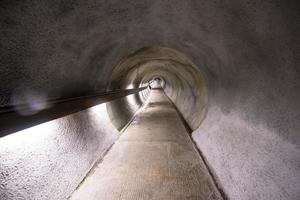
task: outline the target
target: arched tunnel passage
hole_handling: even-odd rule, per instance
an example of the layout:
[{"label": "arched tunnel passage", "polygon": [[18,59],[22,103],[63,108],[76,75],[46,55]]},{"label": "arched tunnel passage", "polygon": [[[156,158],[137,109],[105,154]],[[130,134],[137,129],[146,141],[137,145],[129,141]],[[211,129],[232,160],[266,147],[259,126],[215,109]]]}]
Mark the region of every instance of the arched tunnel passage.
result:
[{"label": "arched tunnel passage", "polygon": [[[40,199],[65,199],[71,194],[93,166],[101,162],[111,147],[120,137],[120,130],[126,132],[134,116],[145,116],[137,110],[147,110],[147,100],[153,99],[149,89],[138,88],[157,75],[156,70],[165,81],[164,93],[168,95],[191,129],[191,135],[216,180],[222,187],[229,199],[238,200],[267,199],[300,200],[300,174],[299,170],[300,156],[300,107],[299,36],[299,4],[297,0],[254,1],[242,0],[221,1],[193,0],[148,1],[144,0],[108,1],[80,0],[33,0],[29,1],[1,0],[0,5],[0,181],[0,199]],[[122,77],[114,67],[121,66],[123,61],[134,68],[142,66],[138,71],[148,73],[138,74],[124,68],[132,77]],[[188,89],[191,79],[181,78],[191,74],[198,77],[199,71],[202,77],[204,90],[192,86],[195,91]],[[160,48],[168,54],[162,62],[157,57],[150,61],[147,57],[157,54]],[[134,62],[136,53],[145,64],[130,65],[130,58]],[[201,101],[195,116],[189,109]],[[207,90],[202,97],[184,96]],[[182,66],[196,73],[181,74]],[[182,54],[189,58],[186,62],[178,61]],[[194,167],[189,157],[182,157]],[[117,117],[112,109],[120,113]],[[114,92],[114,88],[124,88]],[[117,79],[113,81],[113,73]],[[117,81],[124,81],[121,85]]]},{"label": "arched tunnel passage", "polygon": [[[208,94],[205,80],[198,67],[197,67],[183,54],[173,49],[164,47],[146,47],[138,50],[124,59],[115,67],[113,71],[109,90],[114,90],[128,88],[128,86],[139,87],[143,87],[150,83],[150,87],[158,87],[153,84],[159,80],[162,87],[167,95],[172,101],[178,109],[192,130],[196,130],[204,119],[207,111]],[[142,105],[145,100],[147,95],[142,92],[139,94],[134,94],[125,101],[121,100],[117,102],[108,103],[107,105],[111,119],[118,129],[122,128],[128,120],[128,116],[124,119],[123,115],[127,115],[131,111],[129,117],[133,115],[132,111],[136,110],[135,108]]]}]

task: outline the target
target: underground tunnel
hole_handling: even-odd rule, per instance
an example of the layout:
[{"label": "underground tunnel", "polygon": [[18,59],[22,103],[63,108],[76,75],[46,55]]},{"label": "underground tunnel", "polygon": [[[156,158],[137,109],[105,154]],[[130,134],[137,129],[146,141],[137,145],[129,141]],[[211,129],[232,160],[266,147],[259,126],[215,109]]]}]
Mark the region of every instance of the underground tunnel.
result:
[{"label": "underground tunnel", "polygon": [[2,0],[0,7],[0,200],[56,199],[124,199],[128,200],[139,199],[149,200],[218,199],[249,200],[255,199],[272,200],[300,200],[300,116],[299,27],[299,4],[294,0],[262,1],[233,0],[229,1],[180,0],[162,1],[108,1],[80,0],[28,1]]}]

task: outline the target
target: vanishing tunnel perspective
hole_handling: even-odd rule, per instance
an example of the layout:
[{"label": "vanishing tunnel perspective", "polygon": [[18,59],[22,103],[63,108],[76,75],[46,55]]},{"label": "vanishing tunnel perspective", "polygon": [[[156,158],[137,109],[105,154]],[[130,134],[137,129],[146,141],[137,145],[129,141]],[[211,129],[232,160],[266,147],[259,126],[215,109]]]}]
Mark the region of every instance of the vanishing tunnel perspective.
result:
[{"label": "vanishing tunnel perspective", "polygon": [[300,106],[299,29],[299,3],[295,0],[257,1],[240,0],[222,1],[190,0],[152,1],[52,0],[1,0],[0,8],[0,200],[227,200],[300,200]]},{"label": "vanishing tunnel perspective", "polygon": [[[197,67],[185,56],[176,50],[164,47],[145,47],[128,56],[124,59],[114,68],[109,86],[109,91],[119,90],[131,88],[138,88],[149,87],[154,89],[158,87],[162,87],[167,95],[172,101],[178,109],[192,130],[196,130],[204,118],[206,113],[207,101],[208,97],[206,85],[203,76]],[[118,130],[125,125],[129,118],[125,114],[132,116],[137,107],[141,106],[147,97],[148,91],[144,90],[137,94],[134,94],[118,101],[114,101],[107,104],[108,111],[113,123]]]}]

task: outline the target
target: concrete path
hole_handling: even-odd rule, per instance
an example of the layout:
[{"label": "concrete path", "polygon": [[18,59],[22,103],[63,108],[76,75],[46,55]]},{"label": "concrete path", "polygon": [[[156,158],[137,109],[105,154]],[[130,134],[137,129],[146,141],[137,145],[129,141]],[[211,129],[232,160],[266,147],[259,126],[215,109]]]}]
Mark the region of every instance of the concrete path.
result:
[{"label": "concrete path", "polygon": [[71,200],[186,200],[201,200],[222,199],[211,178],[204,164],[194,146],[181,120],[173,106],[162,90],[151,90],[150,96],[146,104],[139,112],[123,134],[104,158],[103,162],[100,163],[78,189],[71,196]]}]

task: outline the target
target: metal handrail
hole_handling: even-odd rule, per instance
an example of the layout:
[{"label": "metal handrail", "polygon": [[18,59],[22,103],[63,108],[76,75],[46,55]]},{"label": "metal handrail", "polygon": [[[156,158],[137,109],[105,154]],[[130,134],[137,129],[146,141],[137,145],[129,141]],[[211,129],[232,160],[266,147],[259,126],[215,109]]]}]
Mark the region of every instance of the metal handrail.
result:
[{"label": "metal handrail", "polygon": [[8,106],[0,108],[0,137],[2,137],[21,130],[52,120],[71,114],[81,111],[101,103],[107,102],[133,94],[137,93],[147,88],[145,87],[140,88],[114,91],[79,97],[71,98],[60,99],[50,100],[46,102],[40,102],[50,106],[34,114],[30,115],[21,115],[19,111],[21,110],[28,109],[28,104],[18,105],[16,110],[16,106]]}]

